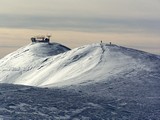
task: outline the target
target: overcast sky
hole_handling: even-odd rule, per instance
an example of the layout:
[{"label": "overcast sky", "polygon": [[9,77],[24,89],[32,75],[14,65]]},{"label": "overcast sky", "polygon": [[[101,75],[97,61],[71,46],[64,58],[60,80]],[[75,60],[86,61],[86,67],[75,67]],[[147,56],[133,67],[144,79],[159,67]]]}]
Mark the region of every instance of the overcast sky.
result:
[{"label": "overcast sky", "polygon": [[0,5],[0,57],[20,47],[29,43],[29,39],[31,35],[42,34],[46,34],[48,33],[53,34],[53,38],[57,42],[59,42],[73,48],[85,44],[89,44],[93,42],[98,42],[102,40],[106,42],[112,41],[118,44],[136,48],[155,53],[160,54],[160,17],[160,0],[1,0]]}]

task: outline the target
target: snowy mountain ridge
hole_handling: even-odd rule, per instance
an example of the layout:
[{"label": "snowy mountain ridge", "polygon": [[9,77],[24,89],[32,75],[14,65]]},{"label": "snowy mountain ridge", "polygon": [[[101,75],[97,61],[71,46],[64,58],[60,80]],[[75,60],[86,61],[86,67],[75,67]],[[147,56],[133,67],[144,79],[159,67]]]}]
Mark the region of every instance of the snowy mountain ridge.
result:
[{"label": "snowy mountain ridge", "polygon": [[[50,44],[42,43],[37,43],[33,44],[30,44],[8,55],[0,60],[0,119],[5,120],[10,120],[17,119],[15,120],[28,119],[36,119],[40,120],[44,119],[48,120],[52,119],[59,120],[107,120],[159,120],[160,116],[159,112],[160,100],[160,57],[149,53],[115,45],[103,44],[96,44],[86,45],[72,50],[62,45],[55,43]],[[22,84],[20,85],[14,85],[16,84]]]},{"label": "snowy mountain ridge", "polygon": [[102,81],[108,79],[113,76],[118,77],[124,75],[135,75],[142,71],[146,72],[149,71],[153,71],[155,66],[155,61],[159,62],[160,60],[158,56],[136,50],[118,46],[117,45],[101,44],[97,43],[97,44],[86,45],[72,50],[62,45],[55,43],[51,44],[45,43],[34,43],[36,44],[31,44],[16,51],[8,55],[0,60],[0,83],[9,83],[26,85],[43,87],[64,86],[80,84],[86,84],[86,83]]}]

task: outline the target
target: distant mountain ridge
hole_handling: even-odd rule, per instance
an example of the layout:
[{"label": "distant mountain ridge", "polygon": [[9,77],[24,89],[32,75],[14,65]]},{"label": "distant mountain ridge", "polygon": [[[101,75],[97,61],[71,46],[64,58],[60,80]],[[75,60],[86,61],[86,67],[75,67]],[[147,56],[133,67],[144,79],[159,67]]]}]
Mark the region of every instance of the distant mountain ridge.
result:
[{"label": "distant mountain ridge", "polygon": [[25,47],[21,48],[14,52],[8,55],[0,60],[0,83],[9,83],[26,85],[42,87],[67,86],[66,85],[88,84],[93,82],[97,82],[106,80],[112,77],[118,77],[126,75],[131,76],[138,75],[139,72],[147,73],[157,70],[159,66],[160,60],[159,56],[140,51],[136,50],[115,45],[111,45],[102,43],[87,45],[71,50],[69,48],[57,43],[47,44],[49,43],[33,43],[35,44],[30,44]]}]

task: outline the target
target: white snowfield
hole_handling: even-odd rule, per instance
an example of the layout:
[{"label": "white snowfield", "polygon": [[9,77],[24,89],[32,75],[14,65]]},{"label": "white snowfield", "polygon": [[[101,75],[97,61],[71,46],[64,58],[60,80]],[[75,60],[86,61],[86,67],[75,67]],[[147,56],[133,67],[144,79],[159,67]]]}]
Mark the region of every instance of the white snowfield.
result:
[{"label": "white snowfield", "polygon": [[0,83],[9,83],[26,85],[42,87],[54,87],[54,86],[58,87],[72,85],[83,84],[87,84],[107,80],[112,77],[117,77],[121,75],[131,75],[128,73],[132,73],[132,75],[136,75],[140,71],[152,71],[152,67],[155,65],[149,60],[150,56],[155,57],[159,60],[158,56],[136,50],[122,47],[116,45],[102,44],[97,43],[97,44],[88,45],[77,48],[71,50],[64,46],[57,43],[47,44],[49,43],[33,43],[35,44],[30,44],[8,55],[0,60]]}]

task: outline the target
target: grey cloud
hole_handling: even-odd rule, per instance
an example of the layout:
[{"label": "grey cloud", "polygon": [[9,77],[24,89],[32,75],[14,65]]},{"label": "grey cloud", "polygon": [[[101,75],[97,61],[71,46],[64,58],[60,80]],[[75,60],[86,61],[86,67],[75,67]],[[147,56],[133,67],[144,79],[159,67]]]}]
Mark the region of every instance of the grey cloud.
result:
[{"label": "grey cloud", "polygon": [[16,15],[0,15],[0,19],[1,23],[0,22],[0,27],[17,28],[30,28],[35,29],[33,28],[44,29],[64,30],[84,31],[91,32],[111,32],[122,33],[127,32],[131,33],[135,32],[137,33],[141,32],[141,33],[145,32],[156,33],[154,34],[159,34],[160,30],[160,20],[148,19],[140,19],[120,18],[109,18],[105,17],[101,18],[95,17],[83,17],[63,16],[36,16]]}]

